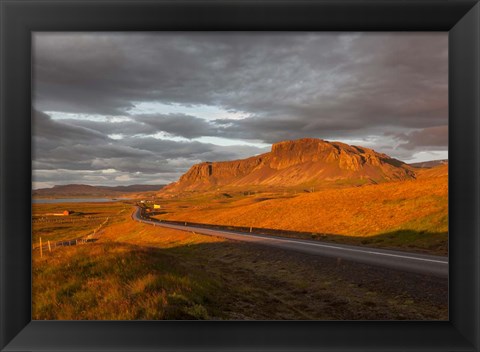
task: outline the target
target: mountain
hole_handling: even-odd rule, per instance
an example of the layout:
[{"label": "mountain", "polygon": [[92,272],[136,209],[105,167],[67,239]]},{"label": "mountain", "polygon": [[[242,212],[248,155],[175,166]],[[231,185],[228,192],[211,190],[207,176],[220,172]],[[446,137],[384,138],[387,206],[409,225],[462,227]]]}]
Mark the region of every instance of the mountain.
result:
[{"label": "mountain", "polygon": [[234,188],[249,186],[264,187],[311,187],[329,184],[346,184],[350,185],[412,179],[416,177],[413,168],[402,162],[368,148],[353,146],[338,142],[332,142],[311,138],[298,139],[300,140],[286,141],[273,144],[270,152],[240,160],[217,162],[205,162],[192,166],[178,181],[163,188],[162,193],[173,192]]},{"label": "mountain", "polygon": [[147,185],[135,184],[137,185],[119,186],[111,187],[101,186],[97,187],[103,189],[108,189],[113,191],[124,192],[122,193],[142,192],[157,191],[164,187],[166,185]]},{"label": "mountain", "polygon": [[118,186],[113,187],[101,186],[93,186],[81,184],[70,184],[66,185],[56,185],[51,188],[46,188],[34,190],[32,192],[33,197],[54,197],[58,198],[67,197],[117,197],[131,193],[154,191],[158,191],[165,185],[140,185]]},{"label": "mountain", "polygon": [[120,194],[118,192],[106,190],[102,190],[101,188],[94,186],[79,184],[70,184],[68,185],[56,185],[51,188],[46,188],[34,190],[31,194],[35,197],[69,197],[96,196],[100,197],[107,196],[117,196]]},{"label": "mountain", "polygon": [[440,160],[434,160],[421,162],[408,164],[411,166],[418,168],[432,168],[437,166],[442,165],[448,164],[448,159],[444,159]]}]

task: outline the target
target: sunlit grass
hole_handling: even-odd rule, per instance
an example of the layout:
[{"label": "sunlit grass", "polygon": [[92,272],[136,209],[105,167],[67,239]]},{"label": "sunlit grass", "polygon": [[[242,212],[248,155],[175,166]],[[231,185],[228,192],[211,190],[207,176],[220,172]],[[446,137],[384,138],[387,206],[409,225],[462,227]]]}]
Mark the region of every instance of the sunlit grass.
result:
[{"label": "sunlit grass", "polygon": [[[411,286],[406,286],[399,273],[385,275],[357,264],[344,264],[284,251],[264,248],[214,237],[156,227],[132,221],[130,217],[133,207],[120,203],[86,203],[71,205],[34,205],[34,220],[45,218],[45,213],[61,211],[66,207],[79,212],[76,216],[60,217],[58,222],[35,222],[33,228],[33,245],[41,235],[43,241],[76,238],[86,235],[109,217],[96,243],[44,250],[42,258],[38,250],[33,251],[32,274],[32,319],[93,319],[97,320],[182,319],[446,319],[448,311],[446,288],[435,301],[431,299],[445,286],[429,283],[429,278],[414,278]],[[304,193],[256,193],[232,192],[227,195],[213,193],[162,202],[162,217],[209,223],[223,223],[303,231],[305,238],[423,251],[439,254],[447,253],[448,201],[447,178],[440,178]],[[425,288],[417,290],[416,286],[425,284]],[[421,296],[425,290],[430,296]]]},{"label": "sunlit grass", "polygon": [[[131,208],[131,206],[118,202],[110,203],[78,203],[32,204],[32,246],[38,246],[40,237],[42,237],[43,242],[68,240],[89,235],[97,228],[108,218],[111,222],[115,221],[115,216]],[[74,210],[73,214],[66,216],[56,216],[50,214],[61,213],[65,210]]]},{"label": "sunlit grass", "polygon": [[[217,290],[209,277],[199,270],[184,269],[178,260],[154,251],[132,245],[116,243],[97,243],[60,249],[52,253],[48,253],[42,258],[34,255],[32,296],[34,297],[32,307],[34,319],[57,319],[64,320],[89,319],[112,320],[165,319],[203,319],[211,317],[202,305],[205,300],[214,301]],[[213,306],[208,311],[212,314],[217,314]]]},{"label": "sunlit grass", "polygon": [[[311,233],[314,239],[331,239],[341,242],[358,244],[367,243],[387,247],[406,249],[417,249],[438,254],[446,254],[448,238],[448,176],[442,176],[409,181],[394,182],[350,188],[322,190],[317,192],[296,194],[257,194],[242,197],[238,195],[222,203],[212,196],[208,201],[197,201],[194,206],[179,206],[180,201],[164,201],[164,213],[156,216],[157,219],[185,221],[189,222],[249,228],[250,227]],[[386,235],[393,233],[399,234],[395,238]],[[356,241],[355,237],[371,238]]]}]

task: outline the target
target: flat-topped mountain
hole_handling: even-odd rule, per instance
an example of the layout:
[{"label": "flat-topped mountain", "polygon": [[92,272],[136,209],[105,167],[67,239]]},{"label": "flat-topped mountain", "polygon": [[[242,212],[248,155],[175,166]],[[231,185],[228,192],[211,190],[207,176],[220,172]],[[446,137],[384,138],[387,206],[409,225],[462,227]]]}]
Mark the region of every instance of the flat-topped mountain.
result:
[{"label": "flat-topped mountain", "polygon": [[285,187],[325,185],[331,183],[360,184],[412,179],[416,177],[412,167],[402,162],[368,148],[353,146],[338,142],[332,142],[311,138],[298,139],[300,140],[286,141],[273,144],[270,152],[240,160],[216,162],[204,162],[193,166],[176,182],[164,187],[163,192],[197,191],[221,188],[251,186]]},{"label": "flat-topped mountain", "polygon": [[56,185],[51,188],[45,188],[32,191],[32,195],[35,197],[54,197],[58,198],[65,197],[117,197],[130,193],[154,191],[158,191],[165,185],[140,185],[118,186],[111,187],[105,186],[95,186],[80,184],[69,184],[67,185]]}]

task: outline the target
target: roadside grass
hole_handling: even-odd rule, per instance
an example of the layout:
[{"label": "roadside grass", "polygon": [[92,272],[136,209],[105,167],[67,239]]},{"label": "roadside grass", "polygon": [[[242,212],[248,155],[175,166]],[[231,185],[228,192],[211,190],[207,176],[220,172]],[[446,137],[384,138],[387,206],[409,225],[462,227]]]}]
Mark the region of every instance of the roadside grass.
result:
[{"label": "roadside grass", "polygon": [[151,249],[120,243],[96,243],[59,249],[40,258],[36,254],[33,261],[32,308],[32,319],[87,320],[116,320],[211,319],[221,314],[213,304],[208,309],[204,307],[205,302],[215,302],[217,284],[204,273],[191,267],[186,270],[178,259]]},{"label": "roadside grass", "polygon": [[[271,193],[229,198],[226,203],[198,198],[194,206],[178,206],[180,200],[171,203],[167,198],[163,202],[163,214],[155,215],[157,219],[249,228],[278,230],[291,231],[287,236],[295,237],[295,232],[312,234],[311,238],[354,244],[359,244],[424,252],[443,255],[447,253],[448,243],[448,175],[437,177],[425,178],[409,181],[394,182],[356,187],[323,190],[316,192],[293,195],[277,194]],[[298,234],[303,239],[306,234]]]},{"label": "roadside grass", "polygon": [[156,227],[131,221],[129,211],[118,216],[116,223],[110,224],[97,242],[88,244],[57,249],[40,257],[38,251],[33,254],[32,319],[101,320],[182,319],[286,320],[371,320],[435,319],[443,320],[448,318],[448,289],[447,280],[380,269],[359,264],[312,256],[186,232]]},{"label": "roadside grass", "polygon": [[[32,318],[36,320],[49,319],[71,320],[218,319],[251,320],[448,320],[448,280],[395,271],[329,258],[325,258],[192,233],[156,227],[132,221],[130,217],[133,207],[117,202],[111,203],[37,204],[33,206],[33,245],[41,235],[43,241],[77,238],[88,234],[108,217],[97,242],[45,251],[41,258],[38,250],[32,251]],[[283,235],[362,245],[418,251],[446,255],[448,244],[448,195],[447,176],[398,182],[305,193],[272,192],[258,193],[247,191],[213,193],[161,200],[161,219],[177,219],[184,221],[292,231]],[[49,217],[45,213],[60,212],[66,209],[73,210],[78,214],[65,217]]]}]

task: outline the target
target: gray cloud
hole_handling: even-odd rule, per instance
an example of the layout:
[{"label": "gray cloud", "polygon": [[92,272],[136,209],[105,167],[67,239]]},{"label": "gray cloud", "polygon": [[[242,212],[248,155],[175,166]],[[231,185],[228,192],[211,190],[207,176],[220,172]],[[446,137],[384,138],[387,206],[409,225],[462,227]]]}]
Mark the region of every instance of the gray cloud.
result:
[{"label": "gray cloud", "polygon": [[69,119],[69,124],[73,126],[87,128],[98,132],[105,136],[117,134],[137,135],[138,134],[151,134],[155,132],[152,128],[152,126],[139,122],[133,120],[127,121],[109,122],[111,121],[97,121],[77,119]]},{"label": "gray cloud", "polygon": [[96,130],[84,127],[78,127],[66,122],[53,121],[48,115],[42,112],[35,110],[32,117],[33,122],[32,127],[32,132],[35,137],[39,138],[43,138],[53,142],[55,140],[60,141],[76,140],[80,142],[87,142],[100,140],[104,138],[104,135]]},{"label": "gray cloud", "polygon": [[419,147],[425,147],[429,148],[433,147],[439,149],[446,149],[448,145],[448,128],[448,125],[438,126],[413,131],[407,134],[396,135],[401,140],[406,140],[407,142],[401,144],[401,147],[409,150],[413,150]]},{"label": "gray cloud", "polygon": [[107,180],[120,184],[158,180],[158,182],[170,182],[176,179],[189,168],[192,164],[207,160],[215,161],[237,159],[264,152],[266,150],[248,146],[221,146],[193,141],[182,141],[162,140],[147,136],[140,138],[127,135],[124,139],[116,140],[107,138],[105,125],[113,124],[109,122],[101,122],[84,121],[89,128],[52,119],[46,114],[36,111],[34,115],[34,131],[33,145],[34,155],[33,166],[35,183],[42,184],[47,182],[68,183],[84,181],[101,183]]},{"label": "gray cloud", "polygon": [[35,102],[40,110],[125,114],[135,101],[156,101],[172,103],[217,105],[270,118],[278,116],[294,119],[323,119],[352,120],[357,118],[388,124],[394,120],[417,127],[430,118],[446,118],[447,70],[447,36],[443,34],[374,34],[352,35],[326,34],[192,34],[49,34],[36,34],[34,41]]},{"label": "gray cloud", "polygon": [[[44,169],[95,170],[114,169],[120,172],[140,172],[152,175],[176,175],[187,168],[189,163],[205,160],[224,160],[261,153],[264,149],[252,147],[224,147],[192,141],[196,138],[206,136],[268,143],[304,137],[317,137],[327,139],[358,140],[395,157],[409,159],[421,151],[447,149],[446,128],[448,121],[448,37],[445,33],[117,33],[35,33],[33,43],[33,105],[39,111],[128,117],[122,120],[91,121],[81,116],[55,121],[42,112],[34,114],[34,166]],[[243,114],[245,118],[235,120],[217,116],[208,119],[195,113],[139,112],[134,109],[140,102],[193,107],[201,106],[216,107],[228,112]],[[157,133],[178,137],[181,141],[154,138]]]},{"label": "gray cloud", "polygon": [[163,131],[176,136],[179,136],[191,139],[196,137],[207,136],[214,136],[218,134],[217,128],[212,124],[203,119],[192,116],[180,114],[158,115],[148,115],[146,114],[137,116],[136,120],[149,126],[156,131]]}]

